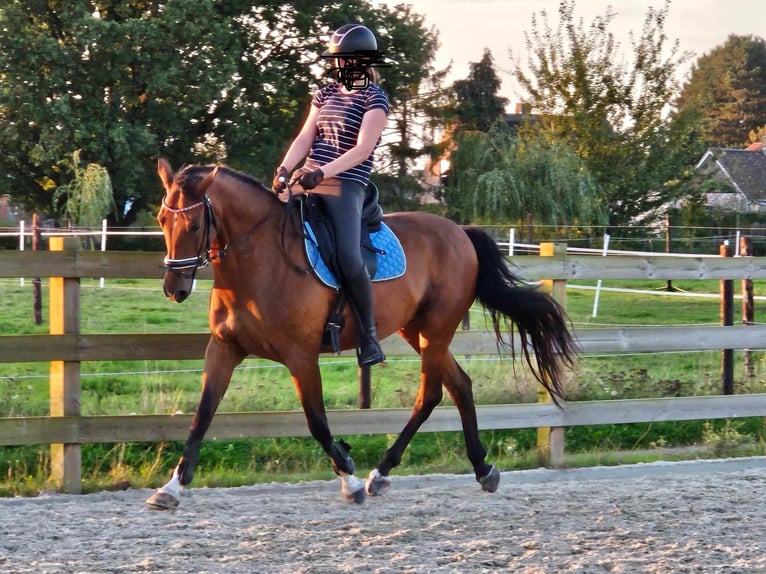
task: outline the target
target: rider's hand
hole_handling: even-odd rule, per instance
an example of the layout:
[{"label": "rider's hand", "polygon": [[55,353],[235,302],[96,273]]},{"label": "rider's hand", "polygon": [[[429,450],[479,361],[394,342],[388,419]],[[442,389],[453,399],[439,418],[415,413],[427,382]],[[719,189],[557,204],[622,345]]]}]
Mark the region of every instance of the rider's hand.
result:
[{"label": "rider's hand", "polygon": [[296,181],[303,189],[308,190],[314,189],[324,178],[324,173],[320,168],[312,171],[303,171],[298,177]]},{"label": "rider's hand", "polygon": [[285,189],[287,185],[288,175],[286,168],[284,166],[280,166],[276,169],[272,184],[272,192],[278,195]]}]

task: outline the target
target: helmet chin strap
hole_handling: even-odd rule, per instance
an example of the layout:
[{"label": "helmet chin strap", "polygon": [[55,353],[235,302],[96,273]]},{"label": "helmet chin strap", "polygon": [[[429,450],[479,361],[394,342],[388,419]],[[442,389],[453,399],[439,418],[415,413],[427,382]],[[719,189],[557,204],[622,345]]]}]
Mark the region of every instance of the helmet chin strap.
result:
[{"label": "helmet chin strap", "polygon": [[367,88],[370,83],[367,67],[347,65],[338,67],[334,70],[338,81],[348,90],[363,89]]}]

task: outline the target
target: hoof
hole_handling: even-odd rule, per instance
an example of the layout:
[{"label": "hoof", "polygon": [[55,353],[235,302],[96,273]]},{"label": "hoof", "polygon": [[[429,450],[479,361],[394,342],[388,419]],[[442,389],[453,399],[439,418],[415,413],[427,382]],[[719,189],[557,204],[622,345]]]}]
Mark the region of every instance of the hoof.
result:
[{"label": "hoof", "polygon": [[348,502],[356,504],[363,504],[366,500],[366,492],[364,488],[361,488],[353,492],[344,492],[344,497]]},{"label": "hoof", "polygon": [[363,504],[366,499],[365,483],[353,475],[342,473],[340,476],[341,480],[343,497],[349,502],[357,504]]},{"label": "hoof", "polygon": [[180,499],[166,492],[157,491],[150,497],[146,500],[146,504],[152,509],[157,510],[171,510],[176,509],[179,505]]},{"label": "hoof", "polygon": [[379,496],[384,494],[390,487],[391,483],[391,479],[388,477],[380,475],[378,470],[376,469],[371,471],[366,482],[366,492],[371,496]]},{"label": "hoof", "polygon": [[478,479],[478,481],[481,485],[483,491],[493,493],[497,490],[499,484],[500,478],[500,474],[496,467],[492,466],[488,474],[483,477]]}]

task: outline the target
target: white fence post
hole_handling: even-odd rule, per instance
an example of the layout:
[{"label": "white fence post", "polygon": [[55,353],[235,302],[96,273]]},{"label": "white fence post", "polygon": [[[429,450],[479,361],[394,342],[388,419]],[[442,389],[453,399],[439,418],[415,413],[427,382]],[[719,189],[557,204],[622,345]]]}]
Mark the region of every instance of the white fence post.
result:
[{"label": "white fence post", "polygon": [[[25,223],[23,219],[19,223],[19,251],[25,251]],[[24,287],[24,277],[20,277],[19,282],[20,286]]]},{"label": "white fence post", "polygon": [[511,228],[509,232],[509,242],[508,255],[513,257],[514,253],[515,233],[515,228]]},{"label": "white fence post", "polygon": [[[107,233],[107,220],[103,218],[102,222],[101,239],[101,251],[104,252],[106,251]],[[101,277],[99,283],[100,288],[104,288],[104,279],[105,278]]]},{"label": "white fence post", "polygon": [[[602,280],[598,278],[596,289],[593,307],[592,316],[594,319],[597,315],[600,291],[602,284]],[[610,235],[605,233],[604,236],[604,241],[603,245],[602,256],[607,256],[610,237]]]}]

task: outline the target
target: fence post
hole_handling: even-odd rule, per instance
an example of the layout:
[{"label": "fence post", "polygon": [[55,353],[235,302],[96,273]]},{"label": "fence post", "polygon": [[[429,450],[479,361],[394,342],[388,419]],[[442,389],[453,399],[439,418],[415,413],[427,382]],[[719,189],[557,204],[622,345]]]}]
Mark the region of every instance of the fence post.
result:
[{"label": "fence post", "polygon": [[[80,334],[80,307],[79,278],[50,277],[49,282],[49,330],[51,335]],[[81,414],[81,397],[80,362],[56,360],[50,363],[50,417],[77,416]],[[79,444],[51,444],[51,479],[58,488],[65,492],[76,494],[81,493],[81,448]],[[50,251],[65,251],[65,237],[49,237],[49,247]]]},{"label": "fence post", "polygon": [[[561,467],[564,463],[564,427],[543,427],[537,429],[537,441],[538,457],[542,463],[554,467]],[[566,280],[558,279],[541,281],[542,289],[550,293],[562,306],[566,307]],[[540,243],[540,256],[565,256],[567,247],[565,243]],[[552,401],[551,396],[542,385],[538,385],[538,403],[547,403]]]},{"label": "fence post", "polygon": [[[107,219],[102,219],[101,240],[101,251],[104,252],[106,251],[107,233]],[[104,279],[103,277],[99,279],[99,287],[104,289]]]},{"label": "fence post", "polygon": [[[720,320],[722,326],[733,326],[733,279],[722,279],[720,282]],[[723,394],[728,395],[734,394],[733,381],[733,349],[722,349],[721,354],[721,377]],[[732,251],[728,241],[726,241],[719,247],[719,254],[723,257],[732,257]]]},{"label": "fence post", "polygon": [[[35,324],[39,325],[42,324],[42,300],[41,281],[40,277],[35,277],[33,280],[33,307]],[[41,240],[40,219],[38,214],[34,213],[32,217],[32,250],[36,251],[40,249]]]},{"label": "fence post", "polygon": [[[23,219],[19,221],[19,251],[22,252],[25,250],[25,222]],[[25,283],[24,277],[19,277],[19,284],[22,288]]]},{"label": "fence post", "polygon": [[[754,288],[752,279],[741,279],[742,306],[742,322],[746,325],[754,325]],[[752,237],[740,236],[739,251],[741,257],[753,256]],[[743,351],[743,359],[745,375],[752,379],[755,375],[750,348]]]}]

